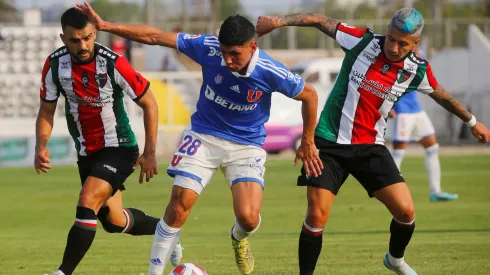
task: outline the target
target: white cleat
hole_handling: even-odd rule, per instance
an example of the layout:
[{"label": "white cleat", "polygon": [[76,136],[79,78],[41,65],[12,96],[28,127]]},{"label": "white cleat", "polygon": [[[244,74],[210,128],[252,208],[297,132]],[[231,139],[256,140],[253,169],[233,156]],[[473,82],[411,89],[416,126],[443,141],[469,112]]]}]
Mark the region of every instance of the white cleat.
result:
[{"label": "white cleat", "polygon": [[417,275],[417,274],[408,264],[403,261],[401,264],[397,265],[392,264],[390,260],[390,256],[392,260],[393,258],[388,254],[390,253],[386,253],[383,259],[383,262],[386,268],[395,272],[396,274],[401,275]]},{"label": "white cleat", "polygon": [[[53,274],[52,275],[66,275],[61,271],[59,270],[57,271]],[[45,275],[49,275],[51,274],[42,274]]]},{"label": "white cleat", "polygon": [[176,245],[170,257],[170,261],[171,263],[174,267],[179,265],[181,261],[183,254],[183,250],[185,249],[181,246],[180,241],[176,244]]}]

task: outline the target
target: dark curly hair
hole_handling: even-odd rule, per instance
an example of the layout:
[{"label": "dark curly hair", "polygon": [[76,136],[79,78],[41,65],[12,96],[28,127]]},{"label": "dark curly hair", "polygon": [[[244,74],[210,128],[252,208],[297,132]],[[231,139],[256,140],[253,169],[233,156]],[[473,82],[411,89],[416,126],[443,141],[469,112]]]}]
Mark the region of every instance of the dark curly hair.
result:
[{"label": "dark curly hair", "polygon": [[228,17],[222,24],[219,33],[219,42],[226,46],[240,46],[254,37],[255,33],[255,28],[253,24],[249,20],[244,17],[240,15],[234,15]]}]

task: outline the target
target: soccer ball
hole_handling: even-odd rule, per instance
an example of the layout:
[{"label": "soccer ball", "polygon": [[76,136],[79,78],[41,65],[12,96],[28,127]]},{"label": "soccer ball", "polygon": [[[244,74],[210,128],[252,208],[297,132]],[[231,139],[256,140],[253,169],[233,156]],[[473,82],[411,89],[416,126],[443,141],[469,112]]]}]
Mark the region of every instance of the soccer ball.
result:
[{"label": "soccer ball", "polygon": [[169,275],[208,275],[208,273],[200,266],[196,264],[188,263],[184,263],[177,266],[171,271],[170,271]]}]

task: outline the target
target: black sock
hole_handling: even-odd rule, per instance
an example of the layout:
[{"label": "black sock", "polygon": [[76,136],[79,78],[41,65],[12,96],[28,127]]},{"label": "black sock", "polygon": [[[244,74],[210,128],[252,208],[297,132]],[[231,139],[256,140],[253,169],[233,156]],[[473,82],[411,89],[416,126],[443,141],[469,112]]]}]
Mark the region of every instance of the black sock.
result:
[{"label": "black sock", "polygon": [[68,234],[67,243],[64,254],[62,263],[59,268],[66,275],[71,275],[90,247],[95,237],[97,225],[97,218],[95,212],[91,209],[78,206],[76,213],[76,220]]},{"label": "black sock", "polygon": [[322,236],[323,230],[309,227],[305,223],[302,229],[299,240],[299,245],[298,252],[300,271],[300,275],[312,275],[314,272],[318,258],[320,254],[322,247]]},{"label": "black sock", "polygon": [[415,221],[410,225],[402,224],[398,222],[393,218],[390,226],[390,230],[391,234],[389,246],[389,252],[393,257],[398,258],[403,258],[406,246],[408,245],[410,241],[415,228]]},{"label": "black sock", "polygon": [[126,210],[129,217],[129,228],[124,232],[135,236],[142,235],[154,235],[158,222],[161,219],[146,215],[143,211],[133,208],[128,208],[124,210]]}]

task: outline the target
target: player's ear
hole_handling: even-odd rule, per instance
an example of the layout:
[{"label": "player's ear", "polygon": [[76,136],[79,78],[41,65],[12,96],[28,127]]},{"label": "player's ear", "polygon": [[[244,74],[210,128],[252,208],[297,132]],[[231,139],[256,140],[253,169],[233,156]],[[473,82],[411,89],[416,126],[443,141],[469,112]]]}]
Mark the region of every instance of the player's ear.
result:
[{"label": "player's ear", "polygon": [[62,40],[65,45],[66,45],[65,39],[64,38],[64,34],[62,33],[60,33],[60,39]]},{"label": "player's ear", "polygon": [[256,50],[258,46],[257,45],[257,41],[254,39],[252,39],[250,43],[250,44],[251,49],[254,53],[255,51]]}]

